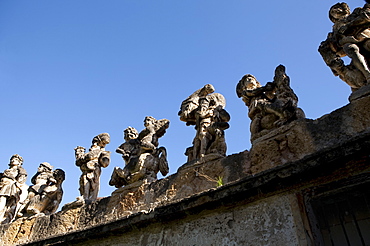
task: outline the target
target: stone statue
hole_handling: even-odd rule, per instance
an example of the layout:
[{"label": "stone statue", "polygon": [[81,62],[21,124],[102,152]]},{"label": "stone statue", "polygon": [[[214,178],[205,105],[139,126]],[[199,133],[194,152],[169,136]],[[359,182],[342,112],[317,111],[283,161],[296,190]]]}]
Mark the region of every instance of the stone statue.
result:
[{"label": "stone statue", "polygon": [[31,179],[31,183],[34,185],[31,185],[28,189],[28,193],[27,197],[20,208],[17,214],[18,217],[22,217],[26,212],[29,203],[33,198],[34,197],[42,193],[43,190],[49,181],[49,180],[53,178],[53,171],[52,173],[53,166],[51,165],[47,162],[41,162],[37,170],[37,172]]},{"label": "stone statue", "polygon": [[9,168],[4,171],[1,175],[0,188],[0,223],[7,223],[13,220],[18,208],[24,201],[27,196],[27,191],[28,187],[25,183],[27,176],[27,172],[22,166],[23,162],[23,158],[15,153],[10,159]]},{"label": "stone statue", "polygon": [[52,172],[52,167],[50,164],[46,166],[45,163],[41,163],[37,173],[32,181],[35,184],[29,188],[30,190],[29,195],[26,200],[24,207],[18,212],[18,216],[28,216],[48,214],[52,214],[57,210],[60,203],[63,195],[62,184],[65,179],[65,172],[61,169],[57,169]]},{"label": "stone statue", "polygon": [[[351,14],[349,7],[346,3],[337,3],[330,8],[329,13],[329,18],[334,24],[331,32],[328,34],[327,39],[320,44],[319,51],[325,62],[331,69],[334,75],[339,77],[351,87],[352,91],[355,91],[361,87],[370,84],[370,72],[368,64],[370,57],[370,4],[366,3],[363,7],[356,8]],[[351,60],[350,65],[345,65],[341,57],[348,56]]]},{"label": "stone statue", "polygon": [[188,148],[185,153],[188,157],[188,162],[205,157],[207,155],[213,155],[217,157],[221,157],[226,156],[226,146],[224,134],[224,130],[229,128],[228,120],[230,120],[230,116],[224,108],[226,104],[225,98],[220,93],[213,93],[215,90],[211,84],[207,84],[202,88],[196,91],[182,102],[178,115],[180,116],[180,120],[186,122],[186,125],[195,125],[196,135],[193,141],[193,146]]},{"label": "stone statue", "polygon": [[139,156],[140,152],[140,140],[138,140],[139,133],[136,129],[132,127],[129,127],[124,130],[124,137],[125,143],[121,144],[116,150],[117,153],[122,154],[122,157],[126,164],[130,162],[131,159],[136,158]]},{"label": "stone statue", "polygon": [[42,193],[42,191],[47,184],[53,177],[53,166],[48,163],[49,162],[44,162],[39,165],[39,166],[36,174],[32,177],[31,181],[33,185],[29,187],[29,191],[27,199],[28,201],[32,199],[33,197]]},{"label": "stone statue", "polygon": [[249,109],[248,115],[252,121],[250,126],[251,134],[251,141],[267,133],[271,130],[281,126],[299,118],[304,118],[305,116],[303,111],[297,107],[298,98],[291,88],[290,85],[290,80],[285,71],[285,66],[279,65],[275,71],[274,82],[268,82],[264,87],[259,83],[253,75],[250,74],[244,75],[237,85],[236,90],[238,97],[241,97]]},{"label": "stone statue", "polygon": [[121,154],[125,162],[125,167],[122,169],[118,167],[115,167],[109,184],[118,188],[122,186],[132,184],[138,181],[145,181],[148,183],[157,180],[157,173],[160,171],[163,176],[168,175],[169,169],[167,159],[167,153],[165,147],[158,147],[159,144],[158,139],[164,135],[169,125],[169,120],[165,119],[157,120],[151,116],[147,116],[144,121],[145,129],[138,133],[136,129],[131,126],[124,130],[124,137],[125,143],[121,144],[116,150],[116,152]]},{"label": "stone statue", "polygon": [[78,146],[75,150],[76,165],[79,166],[82,172],[79,183],[80,185],[79,190],[82,197],[84,201],[95,201],[97,198],[100,186],[100,182],[101,168],[104,167],[104,168],[108,166],[110,162],[110,151],[105,151],[105,147],[110,141],[110,137],[108,133],[103,133],[98,135],[93,138],[91,147],[87,153],[85,153],[85,147]]}]

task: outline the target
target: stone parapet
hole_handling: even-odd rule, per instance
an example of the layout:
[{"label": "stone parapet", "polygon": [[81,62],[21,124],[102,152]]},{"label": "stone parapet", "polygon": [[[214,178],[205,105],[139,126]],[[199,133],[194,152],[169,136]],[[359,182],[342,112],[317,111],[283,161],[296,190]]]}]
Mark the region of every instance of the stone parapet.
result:
[{"label": "stone parapet", "polygon": [[209,156],[185,164],[174,174],[166,178],[150,183],[144,180],[115,190],[110,196],[82,206],[72,207],[51,215],[19,219],[11,223],[0,226],[1,245],[209,245],[213,244],[230,245],[263,245],[266,240],[274,240],[279,245],[308,245],[316,240],[312,233],[306,214],[305,205],[302,199],[306,191],[314,187],[329,186],[334,187],[344,185],[354,179],[363,183],[369,181],[370,127],[370,96],[362,96],[343,107],[316,120],[300,119],[255,139],[250,150],[222,158]]}]

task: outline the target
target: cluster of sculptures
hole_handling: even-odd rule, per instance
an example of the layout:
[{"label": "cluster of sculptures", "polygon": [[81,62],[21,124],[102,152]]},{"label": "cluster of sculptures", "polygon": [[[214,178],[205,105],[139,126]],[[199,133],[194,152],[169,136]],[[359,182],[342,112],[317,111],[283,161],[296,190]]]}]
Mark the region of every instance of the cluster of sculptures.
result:
[{"label": "cluster of sculptures", "polygon": [[165,133],[169,126],[169,120],[165,119],[157,120],[154,117],[148,116],[144,120],[144,129],[139,133],[135,128],[129,127],[124,130],[124,138],[125,142],[119,146],[116,150],[117,153],[121,154],[125,164],[124,168],[116,167],[114,168],[109,185],[114,186],[117,188],[121,187],[125,185],[129,185],[139,181],[144,181],[147,183],[157,180],[157,173],[160,171],[163,176],[168,175],[169,169],[167,159],[167,152],[165,147],[158,147],[159,143],[158,141]]},{"label": "cluster of sculptures", "polygon": [[62,199],[63,192],[62,188],[62,184],[65,179],[65,174],[63,170],[59,169],[53,170],[53,166],[46,162],[41,163],[36,174],[32,177],[31,181],[33,185],[29,186],[25,184],[27,177],[27,172],[22,166],[23,162],[23,158],[17,154],[15,154],[10,159],[9,168],[4,171],[1,175],[0,186],[0,223],[8,223],[19,217],[47,214],[55,213]]},{"label": "cluster of sculptures", "polygon": [[[352,91],[355,91],[364,86],[370,84],[370,70],[368,65],[370,57],[370,4],[366,3],[363,7],[356,8],[351,14],[349,6],[343,2],[332,6],[329,11],[329,17],[333,24],[332,30],[328,35],[326,40],[322,42],[319,48],[319,51],[325,62],[331,69],[334,75],[339,77],[351,87]],[[351,59],[351,63],[346,66],[341,58],[346,56]]]},{"label": "cluster of sculptures", "polygon": [[303,110],[297,107],[298,102],[298,98],[290,86],[290,80],[285,72],[285,68],[282,64],[276,68],[273,82],[269,82],[264,86],[261,85],[254,76],[250,74],[244,75],[237,85],[236,92],[239,98],[241,97],[249,110],[248,116],[251,120],[250,130],[251,134],[251,141],[267,133],[271,130],[291,122],[300,118],[306,118]]},{"label": "cluster of sculptures", "polygon": [[[319,51],[325,62],[331,69],[334,75],[338,76],[349,85],[353,91],[370,84],[370,70],[368,64],[370,57],[370,4],[366,3],[362,8],[357,8],[351,13],[347,3],[337,3],[330,8],[329,17],[334,23],[332,31],[328,35],[327,39],[320,44]],[[62,184],[65,178],[65,172],[60,169],[53,170],[53,166],[46,162],[41,163],[36,174],[30,179],[33,185],[29,186],[25,184],[28,172],[22,167],[23,158],[16,154],[10,158],[9,168],[0,174],[0,223],[7,223],[19,217],[31,216],[55,213],[60,203],[63,195]],[[252,141],[284,125],[305,117],[303,110],[298,107],[298,98],[290,86],[290,79],[286,74],[284,65],[279,65],[276,69],[273,81],[262,86],[253,75],[249,74],[243,76],[236,87],[237,96],[243,100],[249,111],[248,115],[251,120],[250,130]],[[124,142],[116,149],[117,153],[121,154],[125,164],[123,168],[115,167],[108,184],[117,188],[140,183],[147,184],[156,180],[159,171],[164,177],[169,171],[166,147],[159,147],[159,140],[166,132],[169,126],[169,120],[165,119],[158,120],[148,115],[144,120],[144,129],[139,133],[134,127],[129,127],[124,130]],[[226,156],[225,130],[229,128],[230,115],[225,109],[226,101],[223,95],[216,93],[213,85],[207,84],[186,98],[181,104],[178,116],[188,125],[194,125],[196,133],[191,146],[187,148],[185,153],[188,162],[200,162]],[[105,132],[94,137],[88,153],[84,147],[78,146],[75,149],[76,166],[80,168],[82,173],[79,182],[80,197],[76,200],[82,204],[97,200],[100,184],[101,168],[106,168],[110,163],[110,152],[105,150],[106,145],[110,143],[110,135]],[[351,63],[346,66],[341,58],[345,56],[351,57]]]}]

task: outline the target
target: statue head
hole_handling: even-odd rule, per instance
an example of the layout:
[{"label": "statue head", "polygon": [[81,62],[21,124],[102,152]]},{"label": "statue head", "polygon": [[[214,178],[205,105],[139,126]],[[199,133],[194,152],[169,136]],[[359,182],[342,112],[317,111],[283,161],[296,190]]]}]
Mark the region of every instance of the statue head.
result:
[{"label": "statue head", "polygon": [[38,168],[38,172],[48,172],[52,171],[53,167],[50,163],[46,162],[42,162],[42,164],[41,162]]},{"label": "statue head", "polygon": [[124,138],[127,143],[130,140],[138,138],[139,133],[138,132],[135,128],[131,127],[127,127],[124,131]]},{"label": "statue head", "polygon": [[156,119],[154,117],[150,116],[146,116],[144,120],[144,126],[146,127],[150,125],[153,125],[156,121]]},{"label": "statue head", "polygon": [[76,158],[82,156],[84,154],[85,154],[86,149],[85,148],[81,146],[77,146],[74,150],[75,150],[75,156]]},{"label": "statue head", "polygon": [[236,90],[238,97],[241,97],[243,93],[244,90],[253,90],[262,86],[261,85],[257,80],[256,77],[250,74],[247,74],[242,77],[242,78],[238,83],[236,89]]},{"label": "statue head", "polygon": [[110,143],[110,135],[107,133],[102,133],[98,135],[93,138],[92,143],[94,145],[96,145],[102,148],[103,148],[108,144]]},{"label": "statue head", "polygon": [[342,19],[350,15],[350,9],[347,3],[341,2],[343,3],[337,3],[330,8],[329,13],[329,19],[334,23],[341,19]]},{"label": "statue head", "polygon": [[209,101],[209,105],[210,109],[220,107],[220,108],[224,108],[226,105],[226,101],[223,95],[219,93],[214,93],[209,95],[208,94],[207,98]]},{"label": "statue head", "polygon": [[55,179],[55,181],[56,179],[58,183],[62,183],[65,179],[65,172],[61,169],[56,169],[53,173],[53,175]]},{"label": "statue head", "polygon": [[23,159],[20,155],[17,154],[13,155],[10,159],[9,167],[10,165],[10,167],[15,166],[19,166],[23,164]]},{"label": "statue head", "polygon": [[199,97],[200,96],[205,96],[209,94],[214,92],[215,90],[214,86],[211,84],[207,84],[201,89]]}]

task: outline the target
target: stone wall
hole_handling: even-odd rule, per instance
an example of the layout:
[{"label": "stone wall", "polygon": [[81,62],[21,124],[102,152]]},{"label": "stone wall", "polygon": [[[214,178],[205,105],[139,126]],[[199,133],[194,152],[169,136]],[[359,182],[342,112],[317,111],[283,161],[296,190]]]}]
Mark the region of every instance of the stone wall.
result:
[{"label": "stone wall", "polygon": [[299,211],[294,204],[297,204],[296,199],[293,195],[278,195],[248,204],[242,204],[235,207],[224,207],[211,211],[205,210],[198,214],[186,216],[185,218],[177,219],[167,223],[153,223],[146,227],[145,230],[135,230],[119,235],[83,242],[76,245],[167,245],[278,245],[298,245],[303,245],[307,244],[304,232],[303,224],[299,216]]}]

